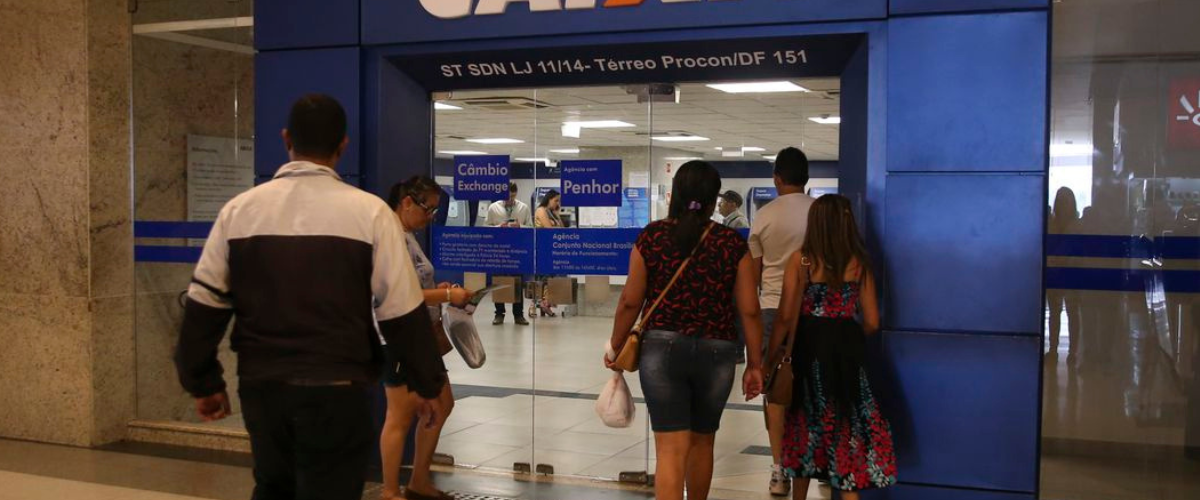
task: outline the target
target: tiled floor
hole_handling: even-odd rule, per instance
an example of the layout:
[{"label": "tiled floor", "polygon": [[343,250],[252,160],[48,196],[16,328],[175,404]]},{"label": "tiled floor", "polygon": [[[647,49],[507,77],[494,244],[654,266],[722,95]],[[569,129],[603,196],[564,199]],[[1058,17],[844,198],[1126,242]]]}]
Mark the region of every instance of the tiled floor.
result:
[{"label": "tiled floor", "polygon": [[[480,308],[480,333],[488,353],[487,363],[474,371],[453,353],[446,358],[459,398],[438,450],[454,456],[458,464],[511,471],[514,462],[530,462],[554,465],[555,474],[614,479],[623,471],[654,471],[654,445],[648,426],[645,404],[637,404],[635,423],[624,430],[605,427],[594,412],[594,401],[611,375],[599,362],[612,326],[611,319],[594,317],[537,318],[533,326],[517,326],[510,321],[494,328],[489,322],[491,308],[486,304]],[[770,457],[743,453],[748,447],[767,447],[768,443],[759,401],[746,402],[740,393],[740,371],[716,441],[716,483],[761,493],[769,477]],[[636,373],[625,376],[635,398],[642,396]]]},{"label": "tiled floor", "polygon": [[[249,498],[253,486],[250,471],[246,464],[234,465],[220,464],[222,460],[201,456],[191,460],[111,451],[91,450],[0,439],[0,500],[84,499],[91,500],[196,500],[200,499],[243,500]],[[435,473],[435,480],[441,488],[458,494],[483,495],[518,500],[649,500],[653,495],[648,488],[626,486],[611,482],[538,478],[491,473],[459,468]],[[714,483],[713,500],[765,500],[770,497],[764,493],[750,494],[733,490],[723,490],[724,486]],[[363,500],[378,499],[379,484],[368,483]],[[809,498],[829,498],[828,492],[814,487]]]},{"label": "tiled floor", "polygon": [[[654,448],[644,404],[638,404],[634,424],[625,429],[606,428],[594,414],[593,401],[611,375],[600,364],[601,349],[611,329],[611,319],[596,317],[538,318],[532,326],[490,325],[490,304],[483,305],[478,326],[489,358],[481,369],[469,369],[455,353],[446,358],[456,393],[456,404],[438,451],[453,455],[459,467],[438,477],[441,484],[464,491],[528,498],[564,498],[562,487],[582,487],[569,498],[648,498],[646,492],[614,490],[612,480],[622,472],[654,471]],[[1078,368],[1067,362],[1068,340],[1064,332],[1058,356],[1047,357],[1041,498],[1057,500],[1129,500],[1145,498],[1176,500],[1200,498],[1200,463],[1182,456],[1184,394],[1169,376],[1154,348],[1154,337],[1141,333],[1137,316],[1130,316],[1127,334],[1102,344],[1095,333],[1085,332]],[[0,441],[0,471],[9,471],[0,481],[18,488],[0,488],[0,498],[60,498],[64,495],[21,493],[21,488],[71,492],[85,484],[103,485],[83,498],[113,498],[136,494],[119,488],[216,499],[247,498],[251,482],[245,466],[232,466]],[[736,383],[718,433],[713,498],[764,500],[771,459],[762,452],[768,445],[758,401],[745,402]],[[1121,445],[1150,443],[1167,448],[1153,448],[1136,457],[1076,451],[1071,443],[1097,444],[1097,435]],[[552,465],[557,478],[552,485],[516,479],[508,474],[515,462]],[[626,376],[635,398],[642,397],[637,375]],[[828,498],[828,492],[812,488],[809,498]],[[238,428],[241,421],[234,417],[219,424]]]}]

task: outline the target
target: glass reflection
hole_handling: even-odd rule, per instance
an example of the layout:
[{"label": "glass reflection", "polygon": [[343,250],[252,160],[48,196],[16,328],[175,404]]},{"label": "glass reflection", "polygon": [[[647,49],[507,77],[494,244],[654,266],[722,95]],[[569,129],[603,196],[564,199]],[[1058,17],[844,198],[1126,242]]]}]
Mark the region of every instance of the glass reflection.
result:
[{"label": "glass reflection", "polygon": [[1051,138],[1046,249],[1046,341],[1041,498],[1059,499],[1200,498],[1200,393],[1195,380],[1200,292],[1200,204],[1200,126],[1192,122],[1200,96],[1200,64],[1193,58],[1176,57],[1180,51],[1195,51],[1197,42],[1179,18],[1200,16],[1200,3],[1180,0],[1132,2],[1087,0],[1055,3]]}]

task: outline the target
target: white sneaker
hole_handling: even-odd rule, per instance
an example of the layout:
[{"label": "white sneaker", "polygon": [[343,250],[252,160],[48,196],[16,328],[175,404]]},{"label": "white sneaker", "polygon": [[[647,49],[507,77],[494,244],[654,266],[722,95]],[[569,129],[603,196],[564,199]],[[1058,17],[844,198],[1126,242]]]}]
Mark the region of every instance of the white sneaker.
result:
[{"label": "white sneaker", "polygon": [[786,475],[782,466],[778,464],[774,464],[771,468],[772,471],[769,486],[769,491],[772,496],[785,496],[789,495],[791,488],[791,480]]}]

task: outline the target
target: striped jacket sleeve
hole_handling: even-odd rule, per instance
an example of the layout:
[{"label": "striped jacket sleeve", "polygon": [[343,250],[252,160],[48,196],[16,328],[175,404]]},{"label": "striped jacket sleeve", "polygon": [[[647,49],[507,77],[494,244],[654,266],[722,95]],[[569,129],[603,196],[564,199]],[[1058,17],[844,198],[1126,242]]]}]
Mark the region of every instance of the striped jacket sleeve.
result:
[{"label": "striped jacket sleeve", "polygon": [[233,312],[230,297],[227,230],[229,205],[220,212],[207,240],[188,289],[184,318],[176,347],[174,359],[179,380],[184,389],[194,397],[204,397],[223,391],[226,386],[223,376],[223,368],[217,357],[218,347],[226,331]]}]

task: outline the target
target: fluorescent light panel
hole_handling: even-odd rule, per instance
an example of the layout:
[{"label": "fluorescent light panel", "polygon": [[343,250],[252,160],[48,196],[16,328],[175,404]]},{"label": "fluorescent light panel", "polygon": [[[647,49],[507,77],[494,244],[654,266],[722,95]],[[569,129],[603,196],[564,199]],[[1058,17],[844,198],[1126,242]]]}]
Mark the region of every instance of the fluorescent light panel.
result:
[{"label": "fluorescent light panel", "polygon": [[580,150],[577,148],[569,148],[565,149],[553,149],[547,150],[551,153],[562,154],[579,154]]},{"label": "fluorescent light panel", "polygon": [[546,158],[518,157],[520,158],[513,158],[517,161],[528,162],[540,162],[548,164],[551,163],[550,159]]},{"label": "fluorescent light panel", "polygon": [[652,136],[652,139],[665,142],[686,142],[707,141],[711,139],[699,136]]},{"label": "fluorescent light panel", "polygon": [[506,138],[475,138],[473,139],[466,139],[467,142],[482,144],[518,144],[526,142],[518,139]]},{"label": "fluorescent light panel", "polygon": [[664,157],[665,160],[672,161],[683,161],[700,160],[704,158],[700,157],[682,157],[674,156],[672,157]]},{"label": "fluorescent light panel", "polygon": [[789,92],[809,92],[809,90],[803,87],[788,81],[773,81],[771,82],[751,82],[739,83],[707,84],[706,86],[713,89],[728,93],[766,93]]},{"label": "fluorescent light panel", "polygon": [[841,120],[840,116],[831,116],[829,117],[810,117],[809,120],[819,124],[840,124]]},{"label": "fluorescent light panel", "polygon": [[434,110],[460,110],[464,108],[457,106],[449,104],[442,102],[434,102]]}]

